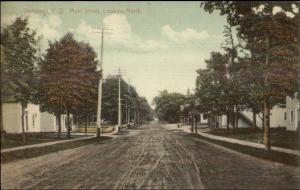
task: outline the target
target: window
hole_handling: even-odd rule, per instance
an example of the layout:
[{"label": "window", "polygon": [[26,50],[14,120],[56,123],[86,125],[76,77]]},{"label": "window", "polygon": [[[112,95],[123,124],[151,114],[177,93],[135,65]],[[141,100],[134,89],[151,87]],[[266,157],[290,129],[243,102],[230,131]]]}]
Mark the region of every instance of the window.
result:
[{"label": "window", "polygon": [[32,116],[32,120],[33,128],[35,125],[35,118],[33,114]]},{"label": "window", "polygon": [[287,113],[285,111],[284,116],[284,120],[288,119],[287,118]]},{"label": "window", "polygon": [[289,113],[291,114],[290,121],[293,122],[294,122],[294,112],[292,111]]}]

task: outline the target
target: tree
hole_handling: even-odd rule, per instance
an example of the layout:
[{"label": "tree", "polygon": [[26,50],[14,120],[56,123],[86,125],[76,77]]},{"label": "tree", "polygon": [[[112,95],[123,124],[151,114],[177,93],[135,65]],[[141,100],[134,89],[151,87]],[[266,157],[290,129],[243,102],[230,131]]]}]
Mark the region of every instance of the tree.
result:
[{"label": "tree", "polygon": [[[210,116],[210,120],[215,122],[215,126],[218,127],[219,123],[219,115],[227,114],[228,119],[233,111],[233,105],[240,105],[240,98],[238,88],[238,77],[237,73],[238,69],[236,66],[235,62],[231,61],[232,59],[229,53],[222,54],[218,52],[212,52],[210,59],[205,61],[207,65],[207,69],[201,69],[197,71],[198,75],[196,82],[196,93],[195,95],[199,102],[197,108],[201,112],[206,114]],[[229,123],[226,124],[229,126]]]},{"label": "tree", "polygon": [[10,25],[4,28],[1,34],[1,66],[2,80],[1,85],[2,97],[2,101],[6,102],[9,101],[20,102],[22,106],[22,114],[21,118],[23,139],[23,143],[27,142],[26,141],[25,130],[24,126],[25,108],[29,102],[35,102],[36,83],[37,79],[36,70],[37,70],[36,65],[38,59],[37,54],[37,46],[40,38],[37,36],[36,32],[28,27],[28,18],[17,17],[15,21]]},{"label": "tree", "polygon": [[[142,97],[140,97],[133,86],[126,83],[126,81],[121,78],[121,92],[122,108],[123,122],[127,121],[129,117],[130,122],[134,117],[137,124],[138,116],[140,116],[142,120],[150,120],[152,117],[152,111],[146,99]],[[103,84],[103,108],[102,115],[105,120],[109,121],[114,124],[117,124],[118,118],[118,76],[108,76],[105,80]],[[128,112],[128,109],[126,109],[126,106],[131,110]],[[131,116],[128,117],[127,113]]]},{"label": "tree", "polygon": [[223,31],[225,39],[224,47],[222,48],[226,51],[225,56],[228,58],[226,66],[226,78],[223,83],[224,91],[224,108],[226,108],[227,120],[227,131],[229,131],[229,124],[232,120],[233,132],[234,134],[238,128],[238,123],[239,112],[243,107],[245,103],[245,92],[242,86],[241,80],[244,77],[242,72],[244,66],[238,53],[238,49],[240,45],[234,42],[234,38],[232,32],[232,27],[228,26],[225,26]]},{"label": "tree", "polygon": [[[269,126],[270,110],[276,105],[281,105],[286,96],[293,96],[298,90],[298,71],[299,67],[298,63],[299,59],[299,38],[300,34],[298,30],[299,26],[299,12],[294,11],[293,7],[299,7],[299,2],[283,1],[260,2],[258,1],[245,2],[219,2],[214,1],[201,3],[205,10],[211,13],[215,10],[219,10],[221,15],[226,15],[228,23],[232,26],[237,27],[237,35],[245,42],[245,49],[250,50],[250,59],[257,71],[249,72],[256,76],[254,93],[259,93],[254,96],[262,100],[264,120],[264,142],[266,150],[270,150]],[[279,12],[274,15],[272,11],[275,6],[280,6],[284,12]],[[291,17],[286,14],[287,10],[293,16]],[[262,11],[256,11],[260,5]]]},{"label": "tree", "polygon": [[[47,52],[40,64],[40,87],[39,96],[41,104],[44,105],[45,109],[55,113],[58,117],[60,122],[60,113],[67,113],[67,135],[70,139],[70,114],[78,112],[82,108],[84,107],[87,102],[87,98],[93,97],[95,93],[100,75],[96,70],[97,65],[96,54],[89,44],[75,41],[72,33],[68,33],[59,40],[61,41],[50,42]],[[59,122],[59,137],[61,131]]]},{"label": "tree", "polygon": [[153,111],[145,97],[140,97],[139,100],[140,108],[139,112],[140,112],[142,118],[141,119],[142,123],[144,121],[151,121],[153,118]]},{"label": "tree", "polygon": [[83,120],[85,124],[85,131],[87,134],[87,128],[90,122],[91,118],[92,118],[96,115],[97,115],[98,95],[98,91],[97,86],[99,81],[95,80],[98,78],[94,78],[90,87],[89,92],[88,90],[85,94],[85,98],[81,100],[81,102],[76,109],[73,110],[73,115],[74,121],[81,123]]},{"label": "tree", "polygon": [[270,121],[270,110],[276,105],[283,105],[286,96],[293,96],[298,90],[299,51],[296,44],[300,43],[297,38],[297,25],[289,18],[281,14],[277,14],[274,16],[265,16],[258,20],[258,21],[254,26],[254,30],[252,34],[246,35],[250,38],[256,41],[251,41],[252,45],[252,51],[256,53],[253,57],[260,66],[263,73],[263,77],[258,77],[259,85],[261,87],[262,91],[261,95],[263,100],[264,130],[264,142],[267,150],[270,150],[270,140],[269,135]]},{"label": "tree", "polygon": [[[102,116],[105,120],[109,121],[114,124],[117,124],[118,120],[118,85],[119,85],[117,76],[110,76],[104,81],[103,85],[103,89],[102,112]],[[128,91],[126,82],[122,79],[121,80],[121,99],[124,100],[128,97],[126,96]],[[122,115],[125,115],[125,109],[121,109],[122,111]]]},{"label": "tree", "polygon": [[5,144],[6,138],[6,131],[4,130],[3,123],[3,119],[2,102],[2,85],[3,87],[2,81],[4,80],[2,76],[3,76],[2,71],[3,71],[4,55],[2,44],[0,44],[1,48],[0,50],[1,52],[1,56],[2,54],[1,58],[0,67],[1,67],[0,70],[0,79],[1,83],[0,94],[0,102],[1,100],[0,105],[0,126],[1,140],[1,144]]},{"label": "tree", "polygon": [[153,99],[153,103],[155,106],[155,113],[159,120],[171,123],[173,123],[177,122],[177,118],[179,114],[180,110],[180,105],[186,104],[185,103],[185,99],[186,99],[185,95],[178,93],[168,93],[167,90],[163,90],[165,91],[161,91],[160,94]]}]

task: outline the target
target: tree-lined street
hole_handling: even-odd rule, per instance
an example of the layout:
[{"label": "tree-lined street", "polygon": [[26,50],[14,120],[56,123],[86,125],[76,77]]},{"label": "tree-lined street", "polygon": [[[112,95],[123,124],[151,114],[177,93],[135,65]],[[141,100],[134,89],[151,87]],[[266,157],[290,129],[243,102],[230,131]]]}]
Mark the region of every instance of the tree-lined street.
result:
[{"label": "tree-lined street", "polygon": [[196,188],[201,189],[206,188],[210,189],[247,188],[256,189],[260,188],[267,189],[287,189],[299,187],[299,177],[297,168],[267,161],[248,156],[204,141],[196,141],[188,134],[174,128],[166,127],[157,123],[152,123],[135,129],[135,133],[83,147],[69,150],[62,151],[39,157],[1,165],[2,188],[18,188],[39,189],[46,188],[53,189],[57,188],[64,189],[80,188],[95,189],[123,188],[178,189]]},{"label": "tree-lined street", "polygon": [[14,2],[1,2],[1,97],[0,121],[1,143],[1,189],[275,189],[300,189],[299,153],[300,119],[299,65],[300,49],[299,15],[300,3],[291,1],[222,1],[182,2],[80,2],[76,3]]}]

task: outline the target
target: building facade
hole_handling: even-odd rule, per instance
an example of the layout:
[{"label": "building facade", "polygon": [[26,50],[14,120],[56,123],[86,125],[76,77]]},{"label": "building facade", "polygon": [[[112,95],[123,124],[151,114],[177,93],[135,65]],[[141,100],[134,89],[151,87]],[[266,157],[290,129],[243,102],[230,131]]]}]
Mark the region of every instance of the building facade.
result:
[{"label": "building facade", "polygon": [[299,130],[300,118],[299,103],[300,105],[299,100],[290,98],[291,97],[286,97],[286,110],[283,116],[284,120],[285,120],[286,126],[288,130]]},{"label": "building facade", "polygon": [[[288,130],[291,131],[295,131],[299,128],[300,120],[299,100],[290,98],[291,97],[286,97],[286,103],[285,108],[282,108],[277,106],[270,110],[270,127],[272,128],[281,127],[285,127],[287,131]],[[239,112],[239,118],[238,120],[239,124],[239,128],[247,128],[252,127],[253,119],[253,113],[250,111],[246,110]],[[256,117],[256,123],[257,127],[262,128],[263,121],[262,118],[262,114],[257,114]],[[226,127],[227,123],[227,119],[226,115],[222,115],[221,118],[221,127]]]},{"label": "building facade", "polygon": [[[57,117],[53,114],[46,112],[40,112],[40,105],[31,104],[29,103],[25,109],[24,122],[24,128],[25,132],[58,132],[58,122]],[[13,102],[3,103],[2,106],[3,125],[4,129],[7,133],[22,133],[22,108],[21,103]],[[67,132],[67,115],[61,115],[61,126],[62,132]],[[73,121],[73,117],[74,116],[70,115],[71,130],[74,128]]]}]

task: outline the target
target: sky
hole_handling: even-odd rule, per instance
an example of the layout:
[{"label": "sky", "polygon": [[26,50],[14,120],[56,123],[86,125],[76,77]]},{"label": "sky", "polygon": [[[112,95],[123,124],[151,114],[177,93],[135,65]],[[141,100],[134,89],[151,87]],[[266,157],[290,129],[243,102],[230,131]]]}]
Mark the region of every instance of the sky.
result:
[{"label": "sky", "polygon": [[202,68],[206,68],[205,59],[209,59],[211,51],[217,51],[221,49],[221,44],[224,39],[222,33],[226,24],[226,18],[216,13],[210,14],[204,11],[200,6],[200,2],[87,2],[1,2],[1,28],[9,24],[18,16],[29,16],[29,26],[37,31],[43,38],[40,45],[43,52],[47,49],[48,41],[58,40],[68,32],[72,32],[76,40],[87,42],[92,46],[97,54],[100,55],[101,34],[97,32],[101,28],[108,29],[104,35],[103,68],[104,76],[116,74],[119,67],[122,71],[122,76],[125,80],[130,82],[136,89],[140,96],[144,96],[151,104],[153,98],[161,91],[165,89],[171,92],[177,92],[186,94],[188,88],[193,92],[194,87],[195,89],[196,70]]}]

